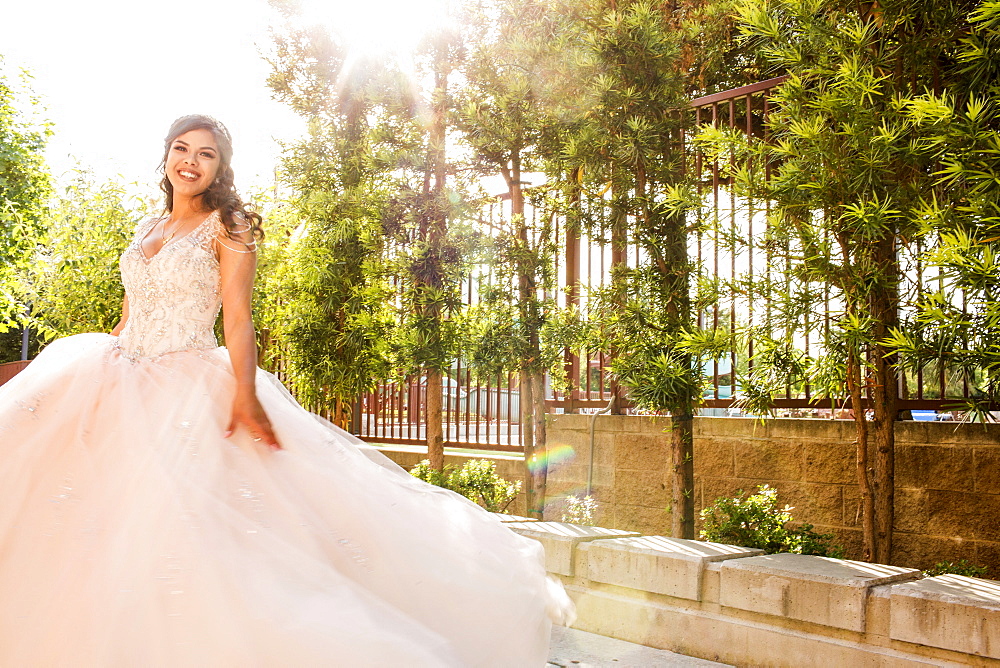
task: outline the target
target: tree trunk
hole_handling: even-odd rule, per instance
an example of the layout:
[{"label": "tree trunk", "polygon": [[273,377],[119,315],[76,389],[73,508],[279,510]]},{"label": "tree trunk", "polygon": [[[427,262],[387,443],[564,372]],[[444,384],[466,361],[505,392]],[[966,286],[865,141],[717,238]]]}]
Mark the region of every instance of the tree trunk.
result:
[{"label": "tree trunk", "polygon": [[337,426],[345,430],[349,430],[350,412],[350,405],[340,397],[333,398],[333,408],[331,418],[331,422]]},{"label": "tree trunk", "polygon": [[894,367],[894,360],[885,348],[878,343],[886,338],[898,320],[898,297],[895,287],[898,275],[897,261],[893,238],[880,240],[875,249],[877,266],[883,267],[890,280],[885,282],[886,287],[875,291],[871,298],[871,311],[874,321],[873,382],[872,386],[874,454],[874,508],[875,528],[873,561],[887,564],[891,563],[894,519],[894,430],[897,413],[898,385]]},{"label": "tree trunk", "polygon": [[[430,129],[428,174],[433,173],[434,178],[431,205],[424,215],[426,223],[422,233],[433,253],[437,267],[430,287],[440,289],[444,287],[441,283],[443,275],[441,250],[447,233],[447,215],[442,203],[445,195],[447,173],[446,166],[447,84],[446,48],[439,47],[435,54],[435,84],[433,102],[433,121]],[[425,370],[427,381],[426,411],[425,416],[427,449],[431,467],[439,471],[444,468],[443,441],[443,425],[441,368],[429,368]],[[441,336],[442,320],[447,316],[436,308],[429,311],[433,324],[433,346],[442,346]],[[425,180],[425,193],[427,190],[427,180]]]},{"label": "tree trunk", "polygon": [[872,428],[874,439],[874,509],[875,529],[872,562],[890,564],[892,556],[892,536],[894,521],[894,431],[896,412],[896,383],[888,360],[876,359],[875,382],[872,392],[874,418]]},{"label": "tree trunk", "polygon": [[544,486],[546,477],[544,453],[538,450],[534,430],[535,426],[534,413],[534,400],[533,385],[531,375],[527,370],[522,370],[520,374],[520,388],[519,399],[521,438],[524,451],[526,469],[527,485],[526,503],[528,516],[537,519],[542,519],[544,508]]},{"label": "tree trunk", "polygon": [[[520,368],[519,401],[522,446],[524,450],[527,482],[527,509],[529,517],[543,519],[547,471],[547,459],[545,455],[545,437],[544,379],[540,385],[538,378],[541,373],[537,369],[541,357],[537,330],[531,329],[536,327],[537,294],[533,267],[522,266],[518,266],[518,311],[522,325],[527,328],[529,359],[523,360]],[[511,214],[517,240],[525,253],[529,250],[530,242],[525,215],[525,203],[521,180],[521,156],[518,148],[511,151],[509,169],[503,169],[511,200]]]},{"label": "tree trunk", "polygon": [[[643,228],[651,238],[646,242],[650,246],[659,246],[663,262],[658,264],[660,297],[667,305],[667,323],[671,337],[675,342],[691,321],[687,227],[683,215],[674,215],[663,228],[670,231],[663,239],[654,239],[654,231],[661,226],[653,222],[654,215],[649,207],[647,177],[644,164],[640,161],[636,167],[636,189],[642,203]],[[694,517],[693,415],[694,407],[690,397],[676,397],[669,408],[671,416],[671,456],[672,475],[671,531],[675,538],[694,539]],[[680,355],[684,366],[692,373],[701,373],[692,369],[692,358],[688,355]]]},{"label": "tree trunk", "polygon": [[434,370],[428,370],[426,376],[426,410],[425,414],[426,432],[426,440],[428,457],[431,468],[439,471],[443,471],[444,465],[442,414],[442,376],[440,371]]},{"label": "tree trunk", "polygon": [[[570,173],[570,209],[567,215],[567,223],[565,237],[566,308],[578,308],[580,304],[580,239],[579,218],[582,214],[582,189],[579,183],[582,168],[578,167]],[[577,351],[567,347],[564,351],[564,369],[567,379],[565,412],[570,413],[577,413],[576,400],[590,398],[580,396],[581,379],[580,374],[580,359]]]},{"label": "tree trunk", "polygon": [[[622,272],[627,266],[628,216],[626,200],[629,195],[629,188],[616,184],[616,175],[622,170],[611,164],[612,184],[610,207],[611,241],[611,263],[610,274],[617,307],[624,308],[625,301]],[[614,415],[622,414],[624,392],[616,376],[612,375],[608,386],[612,398],[610,413]],[[621,352],[616,345],[611,345],[608,353],[611,359],[618,358]]]},{"label": "tree trunk", "polygon": [[860,494],[860,509],[863,545],[862,561],[872,561],[875,553],[875,522],[873,489],[869,471],[868,438],[868,427],[863,404],[863,394],[861,382],[861,366],[858,351],[849,351],[847,362],[847,383],[856,429],[856,471]]},{"label": "tree trunk", "polygon": [[543,519],[546,500],[547,468],[548,464],[545,401],[545,376],[543,372],[536,371],[531,377],[534,421],[533,428],[533,435],[534,443],[533,454],[538,465],[533,468],[531,473],[538,519]]},{"label": "tree trunk", "polygon": [[671,532],[675,538],[694,539],[694,497],[693,482],[694,478],[693,457],[693,421],[691,404],[677,406],[677,413],[672,413],[670,430],[672,463]]}]

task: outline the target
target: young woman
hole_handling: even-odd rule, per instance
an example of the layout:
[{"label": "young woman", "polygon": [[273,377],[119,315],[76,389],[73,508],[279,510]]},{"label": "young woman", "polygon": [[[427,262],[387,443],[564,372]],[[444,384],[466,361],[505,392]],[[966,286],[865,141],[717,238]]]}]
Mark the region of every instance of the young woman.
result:
[{"label": "young woman", "polygon": [[[142,223],[119,262],[126,293],[122,319],[111,334],[82,334],[53,342],[24,371],[0,389],[0,666],[532,666],[546,663],[551,618],[566,622],[573,608],[561,587],[545,576],[539,544],[513,534],[488,513],[456,494],[422,483],[356,439],[299,407],[274,377],[257,368],[250,304],[261,218],[246,208],[233,187],[230,135],[219,122],[204,116],[183,116],[167,134],[163,164],[167,215]],[[212,330],[221,307],[227,347],[218,347]]]}]

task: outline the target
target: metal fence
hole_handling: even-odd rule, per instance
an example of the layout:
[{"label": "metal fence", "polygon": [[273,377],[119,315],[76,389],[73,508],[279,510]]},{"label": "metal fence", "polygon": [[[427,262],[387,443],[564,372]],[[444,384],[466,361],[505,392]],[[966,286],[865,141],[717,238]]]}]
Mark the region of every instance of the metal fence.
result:
[{"label": "metal fence", "polygon": [[[801,318],[796,334],[796,345],[803,354],[815,357],[823,353],[822,343],[845,310],[842,302],[828,284],[812,283],[792,276],[785,261],[790,241],[768,238],[769,203],[739,197],[724,176],[732,167],[763,170],[765,179],[770,176],[771,164],[760,165],[707,163],[701,155],[694,154],[694,168],[699,175],[703,205],[698,215],[711,221],[709,236],[699,235],[695,241],[697,264],[704,272],[732,289],[724,289],[710,311],[699,315],[699,326],[739,328],[769,333],[777,326],[772,323],[777,301],[790,293],[802,297]],[[695,128],[705,124],[732,129],[766,140],[770,93],[786,79],[780,77],[693,100]],[[930,363],[913,374],[897,371],[898,397],[899,410],[939,412],[937,418],[948,417],[949,409],[971,394],[967,378],[949,371],[944,363]],[[944,280],[940,268],[923,264],[920,241],[897,245],[896,254],[901,269],[900,296],[900,315],[906,315],[927,285]],[[727,359],[717,360],[710,372],[714,386],[704,405],[725,410],[739,391],[736,376],[752,369],[755,341],[750,337],[745,350],[732,350]],[[820,402],[808,382],[786,384],[784,394],[772,401],[779,414],[836,417],[838,405],[829,399]]]},{"label": "metal fence", "polygon": [[[519,374],[482,375],[463,359],[457,359],[443,377],[443,430],[446,446],[499,451],[521,452],[521,428]],[[426,378],[415,378],[404,384],[387,384],[360,398],[355,408],[352,431],[372,442],[404,444],[424,444],[426,436]],[[571,232],[561,222],[552,227],[553,238],[547,240],[559,249],[555,265],[557,287],[541,297],[556,299],[560,306],[584,302],[590,289],[604,282],[611,269],[610,252],[606,245],[590,242]],[[567,412],[608,404],[612,391],[605,369],[607,357],[600,353],[566,351],[567,372],[577,379],[570,394],[555,391],[546,383],[547,405],[554,410]],[[509,199],[498,197],[483,209],[479,225],[484,234],[509,234],[507,225],[511,218]],[[477,305],[487,286],[498,280],[492,268],[483,264],[471,271],[462,286],[464,304],[471,306]],[[549,215],[541,206],[528,206],[526,215],[531,219],[528,227],[536,228],[540,216]]]},{"label": "metal fence", "polygon": [[[726,168],[695,153],[688,156],[699,185],[703,205],[695,214],[700,232],[691,238],[689,253],[699,272],[718,282],[718,298],[712,306],[697,313],[699,327],[768,331],[776,310],[775,295],[793,293],[810,296],[795,342],[806,356],[822,353],[821,342],[842,311],[842,305],[827,286],[794,279],[786,269],[783,251],[766,242],[770,209],[767,201],[755,201],[738,196],[725,177]],[[444,431],[446,446],[520,452],[520,413],[517,375],[482,378],[463,360],[457,360],[444,379]],[[612,244],[607,233],[576,231],[557,217],[552,240],[558,250],[555,263],[556,285],[552,295],[562,307],[573,303],[585,310],[594,290],[609,283],[613,267],[622,262],[634,266],[643,260],[638,248]],[[423,444],[425,437],[426,386],[421,378],[404,385],[386,385],[360,399],[354,410],[353,431],[371,442]],[[688,136],[704,124],[725,127],[765,139],[771,92],[785,79],[781,77],[692,100]],[[619,391],[608,374],[609,358],[601,352],[565,350],[565,364],[572,390],[559,393],[547,384],[546,406],[554,413],[591,412],[605,407]],[[734,348],[704,369],[712,381],[704,400],[703,414],[732,415],[734,398],[740,393],[738,377],[752,369],[755,343],[751,338],[743,348]],[[910,377],[899,374],[900,409],[943,410],[952,399],[968,395],[968,385],[954,382],[942,367]],[[789,383],[773,404],[780,414],[836,418],[838,406],[828,401],[819,404],[809,383]],[[901,265],[917,291],[922,283],[934,279],[920,263],[920,247],[899,248]],[[599,221],[610,221],[610,202],[604,195],[582,196],[577,204],[598,224],[590,228],[610,228]],[[502,230],[511,215],[509,201],[500,200],[485,210],[481,223],[487,230]],[[489,268],[481,268],[469,275],[464,290],[467,304],[474,305],[491,275]],[[528,207],[528,217],[555,215],[540,206]],[[627,398],[621,397],[620,406],[628,410]],[[766,175],[770,165],[758,165]]]}]

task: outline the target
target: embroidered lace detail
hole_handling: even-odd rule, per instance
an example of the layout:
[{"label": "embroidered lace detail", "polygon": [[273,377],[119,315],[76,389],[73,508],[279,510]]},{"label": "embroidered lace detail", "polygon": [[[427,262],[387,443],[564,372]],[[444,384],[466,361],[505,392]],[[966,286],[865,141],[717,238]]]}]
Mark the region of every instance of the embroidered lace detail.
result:
[{"label": "embroidered lace detail", "polygon": [[122,354],[132,360],[155,357],[172,352],[216,347],[218,343],[214,334],[214,325],[221,307],[221,280],[218,260],[211,244],[221,228],[222,224],[217,210],[190,233],[169,243],[151,258],[146,258],[140,244],[160,219],[153,218],[139,225],[134,239],[121,256],[120,270],[129,304],[129,317],[116,343]]}]

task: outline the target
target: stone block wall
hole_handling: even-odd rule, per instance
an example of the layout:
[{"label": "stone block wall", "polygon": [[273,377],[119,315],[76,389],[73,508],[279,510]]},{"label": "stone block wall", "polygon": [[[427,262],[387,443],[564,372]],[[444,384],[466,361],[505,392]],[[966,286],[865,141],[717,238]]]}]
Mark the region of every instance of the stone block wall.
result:
[{"label": "stone block wall", "polygon": [[[695,494],[698,512],[718,498],[767,483],[779,490],[779,501],[792,506],[795,521],[814,523],[817,531],[834,533],[849,558],[860,558],[859,498],[855,465],[854,426],[852,422],[809,419],[775,419],[761,423],[751,419],[699,417],[694,420]],[[966,559],[989,567],[991,577],[1000,577],[1000,425],[902,422],[896,426],[896,522],[894,540],[894,563],[924,569],[942,560]],[[669,421],[665,418],[629,416],[599,416],[595,424],[592,489],[599,502],[597,525],[649,534],[670,532]],[[560,519],[567,495],[585,493],[591,457],[589,428],[591,415],[549,415],[549,447],[563,453],[550,470],[547,489],[546,519]]]},{"label": "stone block wall", "polygon": [[624,535],[607,529],[546,522],[508,522],[507,527],[544,545],[548,571],[562,580],[578,608],[575,628],[738,666],[879,666],[885,668],[928,666],[1000,666],[1000,582],[950,575],[924,579],[917,569],[790,554],[761,555],[758,550],[657,536]]}]

